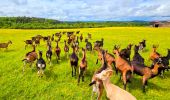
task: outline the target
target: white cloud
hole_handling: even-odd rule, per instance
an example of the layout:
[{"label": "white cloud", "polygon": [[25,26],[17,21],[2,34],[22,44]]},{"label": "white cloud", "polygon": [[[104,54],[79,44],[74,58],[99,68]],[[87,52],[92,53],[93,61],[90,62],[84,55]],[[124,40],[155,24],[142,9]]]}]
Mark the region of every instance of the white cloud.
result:
[{"label": "white cloud", "polygon": [[0,12],[0,16],[29,16],[40,17],[51,18],[61,20],[67,20],[71,21],[80,20],[133,20],[138,19],[157,20],[165,20],[170,19],[170,12],[169,14],[170,6],[170,1],[168,0],[3,0],[5,1],[1,1],[0,6],[1,7]]}]

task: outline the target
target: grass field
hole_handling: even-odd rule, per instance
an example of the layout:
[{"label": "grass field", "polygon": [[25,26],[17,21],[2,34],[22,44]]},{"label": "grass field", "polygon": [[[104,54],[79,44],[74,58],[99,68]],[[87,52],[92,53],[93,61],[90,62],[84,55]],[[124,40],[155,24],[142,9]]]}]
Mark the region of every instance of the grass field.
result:
[{"label": "grass field", "polygon": [[[24,48],[25,44],[23,41],[30,38],[35,35],[40,34],[44,36],[46,35],[50,35],[56,32],[63,31],[59,29],[51,30],[26,30],[0,29],[0,42],[6,42],[10,40],[14,43],[9,46],[8,50],[0,50],[0,100],[12,99],[21,100],[27,99],[36,100],[49,100],[53,99],[58,100],[91,100],[91,91],[92,87],[87,86],[91,82],[91,78],[95,70],[100,67],[100,62],[97,66],[95,64],[97,56],[97,53],[93,54],[87,53],[88,66],[86,75],[85,76],[85,82],[77,85],[77,77],[71,77],[71,68],[69,64],[69,60],[64,57],[64,53],[63,49],[64,43],[64,39],[67,36],[63,36],[59,46],[62,47],[61,56],[61,60],[58,65],[56,62],[55,55],[53,55],[52,60],[52,66],[47,65],[45,72],[45,76],[41,78],[38,77],[35,65],[31,68],[28,65],[23,75],[22,70],[23,64],[22,60],[27,52],[33,50],[29,46],[26,51]],[[92,39],[90,42],[104,38],[104,49],[107,49],[111,54],[114,44],[120,44],[123,49],[130,43],[136,44],[143,39],[146,39],[147,46],[145,52],[139,53],[145,58],[145,62],[149,67],[151,63],[148,59],[153,44],[159,44],[158,52],[162,55],[167,55],[167,48],[170,48],[170,28],[155,28],[121,27],[111,28],[106,28],[76,29],[81,31],[84,35],[84,37],[87,36],[87,32],[92,34]],[[141,77],[135,74],[131,84],[128,84],[127,89],[132,94],[139,100],[170,100],[170,71],[165,73],[166,78],[163,79],[159,76],[155,78],[150,80],[146,89],[146,93],[142,93],[141,84],[142,86]],[[122,83],[117,75],[113,74],[113,76],[111,79],[113,83],[123,88],[123,84]],[[35,50],[42,50],[44,59],[45,59],[46,46],[45,42],[41,41],[41,45]],[[80,43],[80,47],[85,47],[85,42]],[[106,100],[105,92],[102,97],[102,100]],[[54,41],[52,44],[54,46],[57,44]],[[133,51],[131,56],[133,58]]]}]

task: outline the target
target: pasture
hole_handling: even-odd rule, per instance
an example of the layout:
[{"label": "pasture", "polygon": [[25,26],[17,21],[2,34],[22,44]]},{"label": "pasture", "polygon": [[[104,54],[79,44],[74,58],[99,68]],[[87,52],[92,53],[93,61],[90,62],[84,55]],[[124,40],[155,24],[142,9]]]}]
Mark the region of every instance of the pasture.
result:
[{"label": "pasture", "polygon": [[[24,41],[31,38],[33,36],[40,34],[44,36],[53,34],[60,31],[68,31],[72,30],[74,31],[79,30],[83,34],[84,38],[87,37],[88,32],[92,34],[92,40],[88,40],[92,43],[97,40],[101,40],[101,38],[104,38],[104,49],[108,50],[109,53],[113,54],[112,51],[115,44],[119,44],[121,47],[121,49],[126,47],[130,43],[136,44],[143,39],[146,39],[146,50],[140,53],[145,59],[145,64],[150,66],[151,62],[147,60],[152,49],[152,44],[159,44],[158,52],[162,55],[167,55],[167,48],[170,48],[170,28],[166,28],[132,27],[114,27],[110,28],[95,28],[73,29],[58,29],[38,30],[0,29],[0,42],[6,42],[10,39],[13,43],[9,46],[8,50],[1,49],[0,52],[0,100],[15,99],[20,100],[27,99],[46,100],[50,99],[63,100],[90,100],[92,87],[87,86],[91,82],[91,78],[95,70],[99,68],[101,64],[100,62],[96,66],[97,52],[93,53],[87,52],[87,58],[88,64],[87,71],[85,75],[85,82],[81,82],[78,86],[77,83],[78,74],[76,78],[71,76],[71,69],[69,61],[64,55],[64,48],[63,50],[64,43],[64,39],[66,39],[66,35],[62,36],[61,40],[59,43],[61,50],[61,59],[58,64],[56,61],[56,57],[53,52],[52,61],[52,67],[47,64],[47,68],[45,70],[45,76],[41,78],[37,76],[37,71],[35,65],[31,68],[27,66],[24,73],[22,73],[23,63],[21,60],[24,58],[26,53],[32,50],[32,48],[30,45],[25,51],[25,45]],[[131,83],[127,85],[127,90],[135,96],[139,100],[170,100],[170,71],[165,73],[165,77],[164,79],[159,76],[149,80],[148,86],[146,88],[146,93],[142,93],[142,87],[141,76],[134,75]],[[112,83],[119,86],[119,87],[123,88],[122,81],[119,81],[119,77],[114,73],[111,79]],[[41,50],[43,51],[43,57],[46,61],[45,54],[47,50],[46,43],[47,42],[41,41],[41,45],[36,48],[36,51]],[[83,43],[80,42],[80,47],[85,47],[85,43],[83,39]],[[102,97],[102,100],[106,100],[105,92]],[[56,47],[56,42],[52,42],[52,47]],[[73,51],[70,47],[70,53]],[[133,48],[131,58],[133,57]],[[82,56],[80,52],[80,57]]]}]

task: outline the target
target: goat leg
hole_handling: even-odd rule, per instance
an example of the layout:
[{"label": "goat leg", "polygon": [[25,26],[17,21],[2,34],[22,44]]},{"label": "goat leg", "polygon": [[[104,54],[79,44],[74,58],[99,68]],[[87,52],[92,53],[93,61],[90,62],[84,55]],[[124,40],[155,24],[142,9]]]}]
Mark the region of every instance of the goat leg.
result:
[{"label": "goat leg", "polygon": [[98,64],[98,58],[96,61],[96,64]]}]

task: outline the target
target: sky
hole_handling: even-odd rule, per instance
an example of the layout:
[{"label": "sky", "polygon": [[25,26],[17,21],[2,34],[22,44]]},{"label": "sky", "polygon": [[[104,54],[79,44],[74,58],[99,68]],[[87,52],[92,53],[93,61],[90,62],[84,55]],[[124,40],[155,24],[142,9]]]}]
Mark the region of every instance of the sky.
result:
[{"label": "sky", "polygon": [[0,0],[0,16],[4,17],[5,16],[15,17],[18,16],[36,17],[54,19],[62,21],[125,21],[140,20],[151,21],[166,20],[170,20],[170,0]]}]

